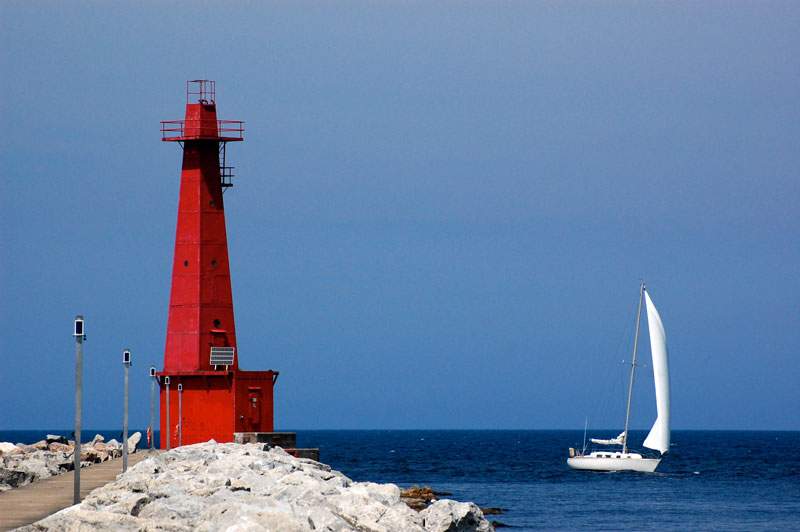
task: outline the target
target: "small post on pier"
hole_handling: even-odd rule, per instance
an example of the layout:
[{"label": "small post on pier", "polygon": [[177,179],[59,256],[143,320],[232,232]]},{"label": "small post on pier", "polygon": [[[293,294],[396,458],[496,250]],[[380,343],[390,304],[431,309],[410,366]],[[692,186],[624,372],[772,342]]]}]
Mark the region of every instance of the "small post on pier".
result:
[{"label": "small post on pier", "polygon": [[171,448],[171,444],[170,415],[170,377],[165,375],[164,380],[166,391],[166,421],[165,425],[166,429],[166,449],[168,452]]},{"label": "small post on pier", "polygon": [[129,369],[132,364],[131,355],[131,351],[126,348],[123,352],[124,380],[124,392],[123,435],[123,460],[122,471],[123,473],[127,471],[128,461],[128,411],[129,387]]},{"label": "small post on pier", "polygon": [[80,500],[81,438],[82,406],[82,394],[83,342],[86,338],[84,328],[84,319],[82,315],[77,315],[74,320],[74,330],[73,334],[76,344],[75,401],[74,446],[73,454],[74,466],[73,504],[78,504]]},{"label": "small post on pier", "polygon": [[150,452],[154,452],[154,447],[155,435],[154,431],[155,413],[155,401],[156,391],[155,387],[157,378],[156,373],[156,368],[151,365],[149,372],[151,379],[150,409],[150,439],[149,446]]},{"label": "small post on pier", "polygon": [[182,446],[182,422],[183,418],[182,413],[182,397],[183,387],[180,382],[178,385],[178,426],[177,424],[178,431],[178,447]]}]

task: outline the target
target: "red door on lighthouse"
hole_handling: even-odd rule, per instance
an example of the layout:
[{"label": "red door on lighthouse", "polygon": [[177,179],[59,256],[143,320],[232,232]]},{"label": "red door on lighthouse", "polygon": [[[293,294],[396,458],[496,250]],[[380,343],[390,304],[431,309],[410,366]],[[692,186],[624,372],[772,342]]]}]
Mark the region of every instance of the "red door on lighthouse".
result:
[{"label": "red door on lighthouse", "polygon": [[261,387],[248,387],[249,411],[249,419],[253,432],[258,431],[261,423],[261,410],[262,406],[261,395]]}]

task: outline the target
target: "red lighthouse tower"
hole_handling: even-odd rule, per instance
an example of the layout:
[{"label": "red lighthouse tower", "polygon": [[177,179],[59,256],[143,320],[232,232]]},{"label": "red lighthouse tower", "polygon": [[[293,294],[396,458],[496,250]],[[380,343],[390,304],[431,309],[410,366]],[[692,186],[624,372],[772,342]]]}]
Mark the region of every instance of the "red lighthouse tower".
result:
[{"label": "red lighthouse tower", "polygon": [[183,158],[164,363],[163,371],[158,373],[161,384],[161,447],[172,447],[214,439],[220,442],[234,441],[234,433],[261,433],[273,431],[273,390],[278,371],[244,371],[239,369],[223,198],[223,190],[231,186],[232,168],[225,164],[227,143],[242,141],[244,130],[242,121],[218,120],[215,99],[215,82],[207,80],[187,81],[185,116],[183,120],[161,122],[162,140],[179,143],[183,149]]}]

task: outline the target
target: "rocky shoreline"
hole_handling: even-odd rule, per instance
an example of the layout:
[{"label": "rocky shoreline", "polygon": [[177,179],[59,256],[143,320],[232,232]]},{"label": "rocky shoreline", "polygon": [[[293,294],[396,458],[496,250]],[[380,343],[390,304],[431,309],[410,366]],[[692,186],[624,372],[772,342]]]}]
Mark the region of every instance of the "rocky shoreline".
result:
[{"label": "rocky shoreline", "polygon": [[396,485],[354,481],[326,465],[312,460],[295,458],[279,448],[267,448],[261,444],[219,444],[212,441],[178,448],[146,459],[132,467],[113,482],[93,491],[81,504],[70,507],[34,524],[18,529],[26,532],[66,530],[144,530],[185,531],[240,530],[294,532],[306,531],[421,532],[487,532],[494,529],[475,504],[437,499],[418,512],[401,500],[401,491]]},{"label": "rocky shoreline", "polygon": [[[47,435],[46,439],[29,445],[9,442],[0,442],[0,492],[8,490],[69,471],[74,470],[74,442],[61,435]],[[96,434],[92,441],[81,445],[81,468],[122,456],[122,444],[113,439],[105,443],[103,436]],[[141,433],[136,432],[128,438],[129,453],[133,453],[141,439]]]},{"label": "rocky shoreline", "polygon": [[[419,486],[415,485],[408,488],[402,489],[400,494],[401,500],[411,508],[418,511],[424,510],[439,499],[448,496],[452,495],[452,493],[441,491],[437,491],[428,486]],[[504,509],[497,507],[480,507],[481,511],[485,517],[491,515],[499,515],[505,513]],[[491,523],[494,528],[510,528],[510,525],[492,519]]]}]

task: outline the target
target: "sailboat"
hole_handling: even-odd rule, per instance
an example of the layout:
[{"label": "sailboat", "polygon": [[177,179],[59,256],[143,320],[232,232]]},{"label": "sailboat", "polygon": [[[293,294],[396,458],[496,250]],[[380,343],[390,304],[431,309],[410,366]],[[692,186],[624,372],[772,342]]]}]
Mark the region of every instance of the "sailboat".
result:
[{"label": "sailboat", "polygon": [[[646,289],[643,281],[640,286],[633,351],[628,387],[626,412],[624,429],[617,437],[609,439],[592,438],[590,442],[603,446],[622,446],[621,450],[594,450],[587,454],[584,450],[569,449],[568,465],[574,469],[600,471],[625,471],[654,472],[670,447],[670,395],[668,357],[665,332],[661,318]],[[657,411],[657,417],[648,435],[643,443],[644,447],[658,452],[658,457],[648,457],[638,452],[631,451],[628,444],[629,426],[631,403],[635,375],[641,313],[643,301],[646,306],[654,380]]]}]

